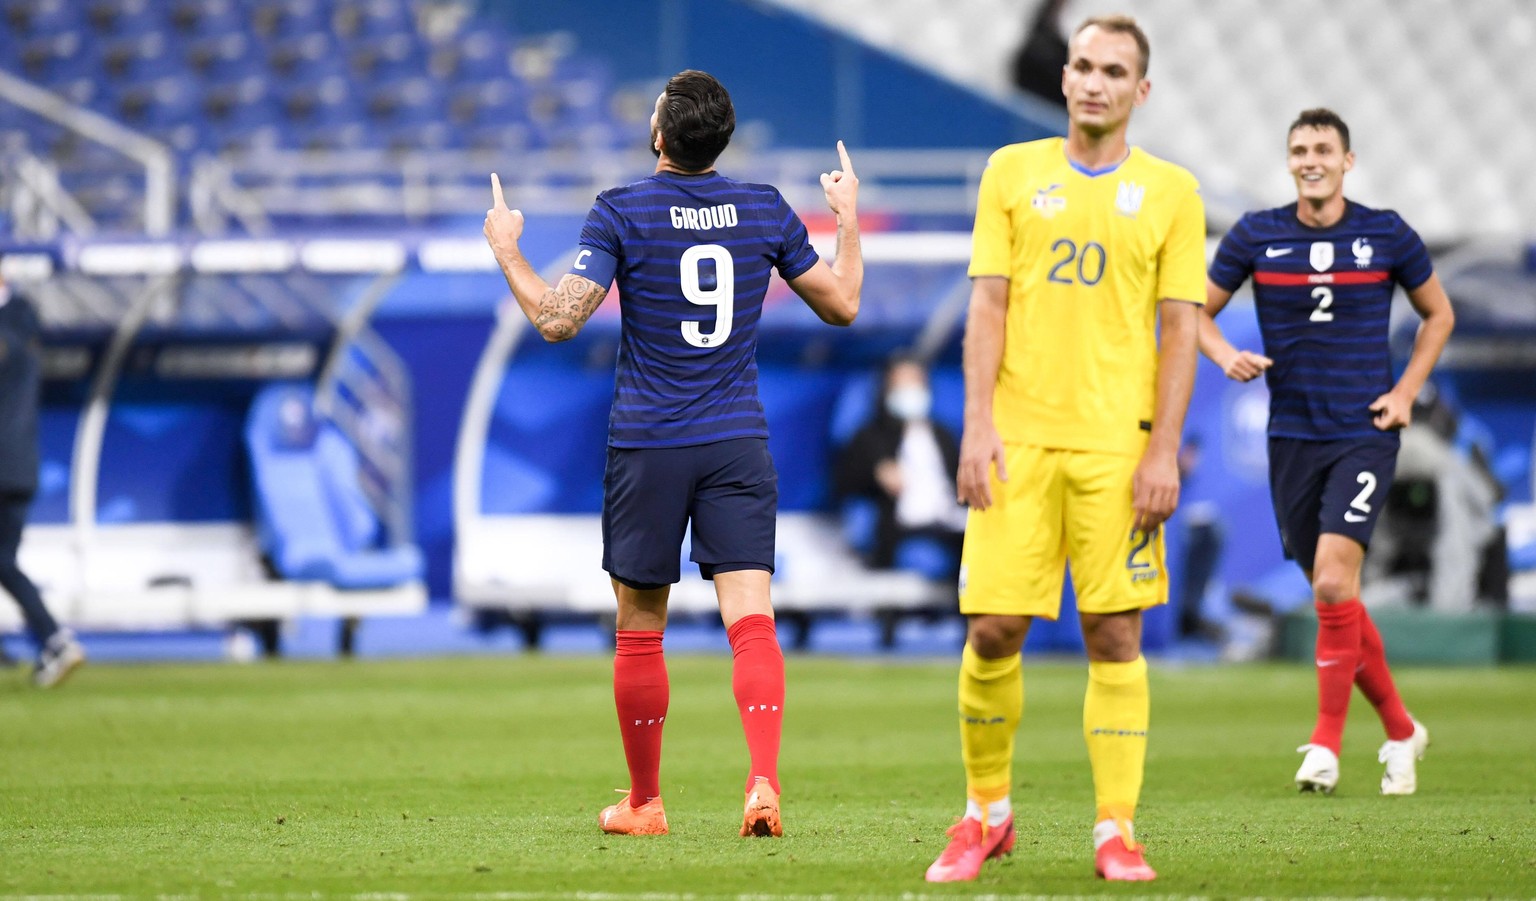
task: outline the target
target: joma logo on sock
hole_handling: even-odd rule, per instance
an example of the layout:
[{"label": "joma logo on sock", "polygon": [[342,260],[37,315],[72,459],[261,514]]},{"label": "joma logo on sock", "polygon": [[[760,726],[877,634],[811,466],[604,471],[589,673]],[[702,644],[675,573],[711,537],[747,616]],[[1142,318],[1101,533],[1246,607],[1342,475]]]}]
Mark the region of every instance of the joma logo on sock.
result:
[{"label": "joma logo on sock", "polygon": [[1090,735],[1101,735],[1115,737],[1147,737],[1147,730],[1135,730],[1096,728],[1090,731]]},{"label": "joma logo on sock", "polygon": [[633,723],[635,726],[650,725],[658,725],[664,722],[665,716],[661,717],[642,720],[637,718]]},{"label": "joma logo on sock", "polygon": [[780,708],[776,705],[749,705],[747,709],[747,713],[758,712],[777,712]]},{"label": "joma logo on sock", "polygon": [[1003,724],[1006,718],[1000,716],[987,718],[977,717],[961,716],[963,722],[972,725],[988,725]]}]

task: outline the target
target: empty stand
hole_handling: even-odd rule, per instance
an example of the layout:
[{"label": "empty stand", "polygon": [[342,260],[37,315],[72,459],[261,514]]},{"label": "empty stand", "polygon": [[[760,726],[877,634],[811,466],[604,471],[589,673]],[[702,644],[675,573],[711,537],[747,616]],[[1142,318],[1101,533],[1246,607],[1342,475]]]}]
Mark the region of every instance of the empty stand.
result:
[{"label": "empty stand", "polygon": [[[1292,194],[1283,158],[1284,129],[1301,109],[1329,105],[1351,123],[1359,164],[1350,178],[1350,193],[1365,203],[1399,209],[1430,242],[1536,234],[1536,174],[1527,163],[1536,144],[1536,75],[1529,53],[1536,40],[1536,7],[1525,0],[1422,0],[1416,3],[1238,0],[1211,3],[1200,0],[1071,0],[1060,17],[1067,33],[1088,15],[1126,11],[1143,23],[1152,44],[1152,96],[1133,122],[1132,140],[1193,169],[1226,219],[1247,206],[1281,204]],[[1008,0],[853,0],[832,4],[811,0],[772,0],[999,97],[1011,93],[1010,62],[1036,6]]]}]

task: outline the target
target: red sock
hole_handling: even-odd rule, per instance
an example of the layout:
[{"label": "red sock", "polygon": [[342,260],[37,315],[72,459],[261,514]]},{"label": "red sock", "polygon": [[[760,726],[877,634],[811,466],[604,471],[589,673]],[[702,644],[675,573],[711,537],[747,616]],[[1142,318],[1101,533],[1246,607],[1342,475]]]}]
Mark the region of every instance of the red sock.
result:
[{"label": "red sock", "polygon": [[1413,730],[1412,721],[1399,696],[1387,662],[1383,640],[1363,605],[1360,612],[1361,653],[1354,681],[1378,712],[1389,740],[1401,741],[1411,737]]},{"label": "red sock", "polygon": [[743,617],[727,630],[734,657],[733,686],[750,755],[750,767],[745,790],[750,791],[756,777],[766,777],[775,792],[779,791],[778,764],[782,727],[782,711],[785,694],[785,675],[782,651],[777,640],[774,620],[770,616],[757,614]]},{"label": "red sock", "polygon": [[624,751],[630,774],[630,803],[637,807],[660,795],[659,778],[663,725],[669,703],[669,683],[662,645],[663,631],[624,630],[616,632],[616,653],[614,661],[614,695]]},{"label": "red sock", "polygon": [[1339,753],[1357,666],[1361,653],[1361,638],[1360,615],[1363,609],[1356,598],[1344,602],[1329,604],[1320,601],[1316,603],[1319,625],[1316,648],[1316,662],[1319,696],[1318,718],[1310,742]]}]

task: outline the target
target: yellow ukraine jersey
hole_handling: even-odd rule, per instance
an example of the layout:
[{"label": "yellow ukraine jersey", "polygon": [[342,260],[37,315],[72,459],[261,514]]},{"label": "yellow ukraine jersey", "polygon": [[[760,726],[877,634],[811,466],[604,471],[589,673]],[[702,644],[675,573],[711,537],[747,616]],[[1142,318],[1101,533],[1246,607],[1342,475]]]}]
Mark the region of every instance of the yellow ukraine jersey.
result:
[{"label": "yellow ukraine jersey", "polygon": [[1155,319],[1159,299],[1173,299],[1203,304],[1205,297],[1205,217],[1197,181],[1187,170],[1134,148],[1120,165],[1092,173],[1069,162],[1062,137],[1006,146],[993,154],[981,181],[969,275],[1008,277],[1009,291],[1004,352],[994,396],[994,419],[1003,441],[1052,448],[1140,455],[1145,447],[1154,410],[1157,355]]}]

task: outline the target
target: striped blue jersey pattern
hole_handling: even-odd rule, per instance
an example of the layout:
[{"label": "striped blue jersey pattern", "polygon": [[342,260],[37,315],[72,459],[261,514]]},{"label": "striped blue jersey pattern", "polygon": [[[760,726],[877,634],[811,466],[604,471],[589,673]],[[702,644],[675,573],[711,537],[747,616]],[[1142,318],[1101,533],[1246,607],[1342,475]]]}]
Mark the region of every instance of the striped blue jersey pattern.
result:
[{"label": "striped blue jersey pattern", "polygon": [[1265,375],[1271,395],[1269,435],[1310,440],[1365,439],[1396,440],[1396,435],[1375,429],[1368,406],[1394,385],[1389,342],[1389,314],[1395,286],[1416,289],[1431,277],[1434,268],[1421,238],[1397,213],[1348,202],[1341,221],[1324,229],[1306,226],[1297,218],[1297,204],[1245,214],[1221,241],[1208,275],[1223,290],[1234,291],[1251,276],[1265,355],[1275,362]]},{"label": "striped blue jersey pattern", "polygon": [[581,232],[581,247],[613,260],[621,307],[621,330],[608,444],[617,448],[684,447],[747,437],[768,437],[767,424],[759,397],[756,358],[759,319],[773,270],[788,280],[807,272],[819,259],[800,219],[773,186],[739,182],[713,172],[690,175],[663,173],[600,193]]}]

